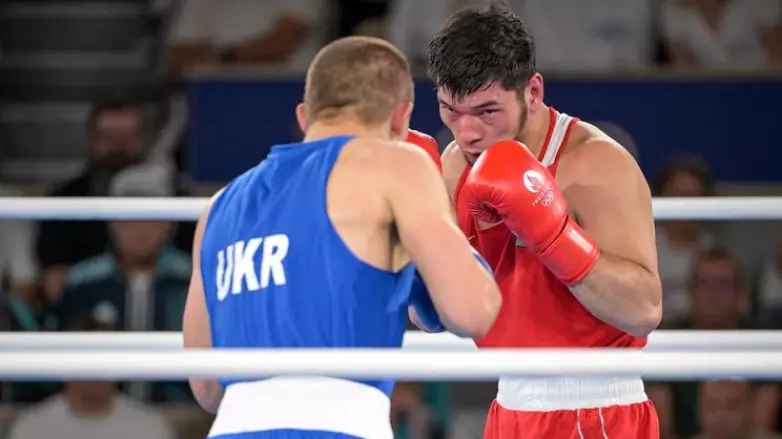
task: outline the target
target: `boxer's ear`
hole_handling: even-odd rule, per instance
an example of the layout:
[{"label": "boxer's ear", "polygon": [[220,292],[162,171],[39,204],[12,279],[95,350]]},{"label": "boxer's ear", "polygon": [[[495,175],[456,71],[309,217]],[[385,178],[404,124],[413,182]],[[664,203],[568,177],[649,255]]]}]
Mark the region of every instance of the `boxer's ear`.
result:
[{"label": "boxer's ear", "polygon": [[305,103],[299,103],[296,108],[296,116],[299,127],[302,132],[306,134],[308,126],[308,112],[307,107]]},{"label": "boxer's ear", "polygon": [[527,106],[531,112],[533,112],[542,107],[544,96],[544,83],[543,76],[539,73],[535,72],[528,81],[528,82],[524,92],[525,94],[524,99]]},{"label": "boxer's ear", "polygon": [[391,134],[394,139],[403,140],[406,138],[410,123],[410,119],[413,109],[413,102],[405,102],[397,107],[392,114],[390,122],[391,124]]}]

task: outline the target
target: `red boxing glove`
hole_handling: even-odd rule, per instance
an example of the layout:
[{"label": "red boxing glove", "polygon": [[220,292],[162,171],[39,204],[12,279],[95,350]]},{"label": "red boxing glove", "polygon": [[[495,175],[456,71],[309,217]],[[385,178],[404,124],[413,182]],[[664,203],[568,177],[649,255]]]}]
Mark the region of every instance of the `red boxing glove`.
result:
[{"label": "red boxing glove", "polygon": [[547,268],[568,286],[578,283],[596,265],[600,252],[596,244],[569,215],[565,200],[547,169],[536,159],[524,145],[516,141],[501,141],[484,151],[473,166],[464,183],[470,212],[478,219],[489,222],[503,221],[510,230],[529,248],[536,253]]},{"label": "red boxing glove", "polygon": [[409,129],[408,132],[407,142],[418,146],[425,150],[435,163],[439,171],[441,171],[441,162],[439,148],[437,143],[433,137],[415,130]]}]

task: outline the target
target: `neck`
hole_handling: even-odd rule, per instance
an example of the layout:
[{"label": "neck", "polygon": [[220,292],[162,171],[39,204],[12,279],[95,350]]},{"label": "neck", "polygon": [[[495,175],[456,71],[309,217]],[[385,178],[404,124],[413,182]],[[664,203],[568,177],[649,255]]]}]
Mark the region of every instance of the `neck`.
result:
[{"label": "neck", "polygon": [[304,141],[312,141],[335,136],[346,136],[369,137],[384,139],[391,139],[391,135],[390,130],[386,127],[371,127],[355,121],[348,120],[344,121],[339,121],[329,122],[317,121],[310,125],[306,132]]},{"label": "neck", "polygon": [[518,140],[525,144],[530,151],[538,158],[544,146],[544,143],[548,133],[551,117],[551,113],[548,106],[541,104],[537,111],[529,113],[528,119],[520,134],[520,138]]}]

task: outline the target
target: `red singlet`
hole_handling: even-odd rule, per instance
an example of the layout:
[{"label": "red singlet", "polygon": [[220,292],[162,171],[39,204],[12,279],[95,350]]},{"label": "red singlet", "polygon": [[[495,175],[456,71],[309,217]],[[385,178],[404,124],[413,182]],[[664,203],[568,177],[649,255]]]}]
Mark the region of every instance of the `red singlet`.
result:
[{"label": "red singlet", "polygon": [[[637,338],[600,321],[581,305],[566,286],[547,270],[537,257],[524,246],[507,227],[500,223],[480,232],[459,192],[471,167],[466,166],[456,188],[456,207],[459,225],[474,247],[484,255],[492,267],[503,296],[502,308],[492,330],[483,338],[475,341],[480,348],[544,347],[555,348],[624,347],[640,348],[646,345],[646,338]],[[569,377],[520,379],[509,377],[499,379],[497,397],[493,403],[486,423],[484,439],[506,439],[529,438],[561,439],[616,438],[659,439],[657,415],[653,405],[646,396],[641,378],[603,378],[589,380]],[[551,121],[539,160],[555,176],[560,155],[577,120],[551,109]]]},{"label": "red singlet", "polygon": [[[566,286],[550,273],[534,254],[518,241],[511,231],[501,223],[484,230],[479,230],[460,194],[465,179],[470,169],[469,165],[464,169],[456,189],[456,209],[460,227],[475,248],[485,257],[492,267],[503,296],[502,309],[491,331],[482,339],[475,341],[479,347],[629,347],[642,348],[646,343],[646,339],[633,337],[599,320],[581,305]],[[550,124],[539,161],[547,167],[552,175],[556,175],[559,157],[578,119],[556,112],[552,107]]]}]

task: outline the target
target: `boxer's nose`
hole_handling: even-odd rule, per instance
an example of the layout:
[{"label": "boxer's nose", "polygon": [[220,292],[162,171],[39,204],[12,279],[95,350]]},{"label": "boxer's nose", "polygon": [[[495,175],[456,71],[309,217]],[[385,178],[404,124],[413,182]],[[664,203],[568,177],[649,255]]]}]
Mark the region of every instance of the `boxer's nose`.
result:
[{"label": "boxer's nose", "polygon": [[463,115],[457,120],[456,125],[457,131],[455,135],[457,142],[462,149],[469,153],[477,153],[481,151],[481,142],[484,138],[484,133],[479,118],[469,115]]}]

